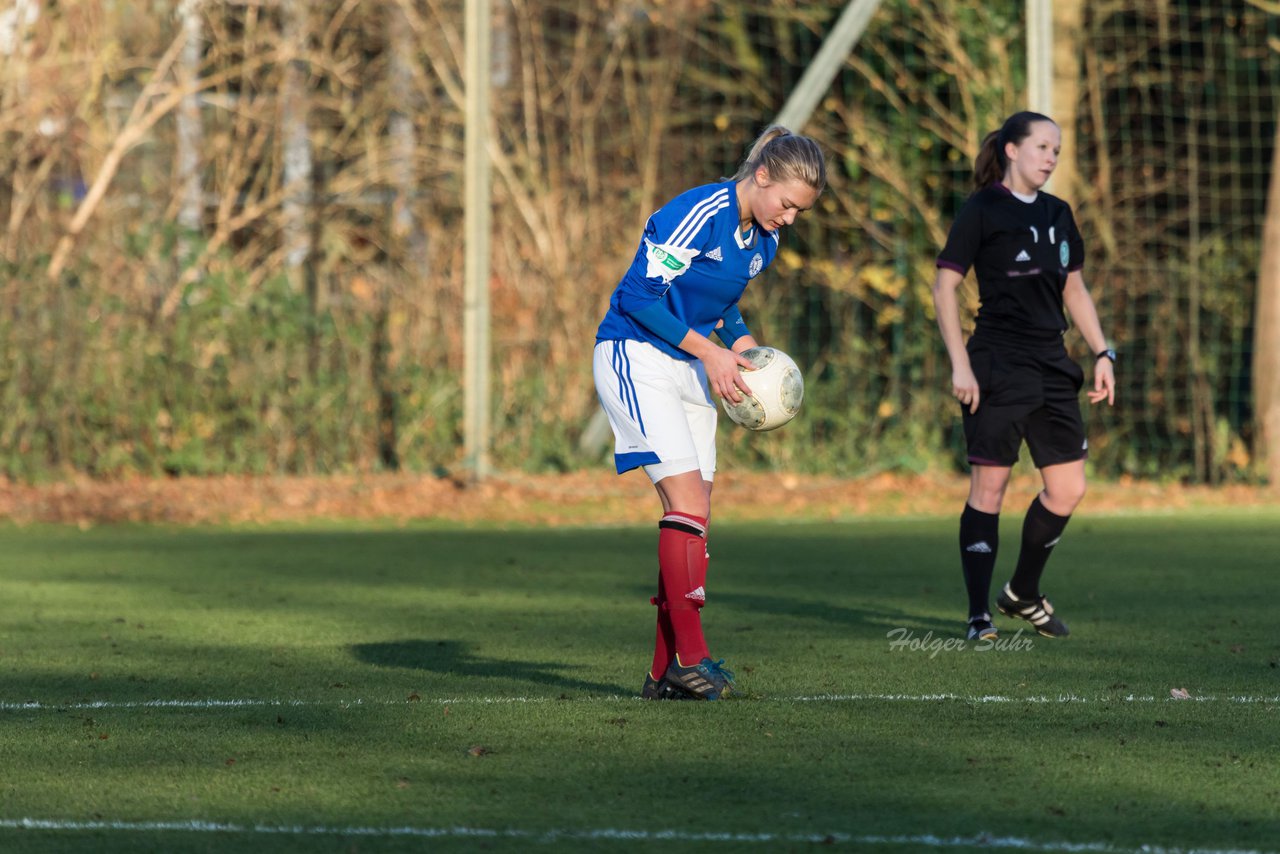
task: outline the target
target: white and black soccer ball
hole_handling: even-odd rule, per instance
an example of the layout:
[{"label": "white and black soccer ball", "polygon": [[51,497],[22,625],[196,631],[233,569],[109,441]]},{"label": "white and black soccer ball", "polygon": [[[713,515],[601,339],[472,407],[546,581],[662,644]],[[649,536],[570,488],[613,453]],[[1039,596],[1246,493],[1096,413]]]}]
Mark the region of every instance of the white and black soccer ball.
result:
[{"label": "white and black soccer ball", "polygon": [[804,388],[802,375],[795,363],[786,353],[771,347],[754,347],[740,354],[756,366],[755,370],[749,371],[740,367],[747,384],[752,390],[752,395],[743,395],[741,402],[735,403],[727,398],[722,398],[722,405],[731,420],[747,429],[760,432],[773,430],[786,424],[796,416],[803,400]]}]

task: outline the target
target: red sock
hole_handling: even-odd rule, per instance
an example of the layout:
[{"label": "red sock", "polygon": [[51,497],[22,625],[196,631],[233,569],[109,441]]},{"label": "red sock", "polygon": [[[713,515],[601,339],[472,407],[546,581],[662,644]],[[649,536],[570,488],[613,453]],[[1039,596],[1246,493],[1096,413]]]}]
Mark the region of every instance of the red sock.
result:
[{"label": "red sock", "polygon": [[657,612],[655,645],[653,662],[649,674],[654,678],[660,680],[663,674],[672,661],[675,654],[675,637],[663,584],[659,575],[659,589],[658,596],[651,599],[651,603],[657,606]]},{"label": "red sock", "polygon": [[705,537],[706,519],[688,514],[670,511],[659,523],[659,562],[663,603],[659,605],[661,615],[664,604],[669,617],[676,651],[682,665],[688,666],[710,656],[701,628],[700,610],[704,603],[707,558]]}]

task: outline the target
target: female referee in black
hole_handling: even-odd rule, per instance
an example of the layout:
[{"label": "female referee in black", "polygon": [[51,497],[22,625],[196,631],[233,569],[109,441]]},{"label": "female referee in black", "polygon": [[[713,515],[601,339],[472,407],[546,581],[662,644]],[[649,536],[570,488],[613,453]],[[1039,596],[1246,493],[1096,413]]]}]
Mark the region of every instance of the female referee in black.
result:
[{"label": "female referee in black", "polygon": [[[933,295],[939,327],[951,361],[953,393],[961,405],[971,473],[969,496],[960,520],[960,553],[969,601],[968,639],[995,638],[989,611],[990,586],[997,555],[999,514],[1010,475],[1024,439],[1045,486],[1026,512],[1018,561],[1013,575],[995,601],[1001,613],[1029,621],[1044,637],[1066,637],[1069,631],[1040,590],[1040,578],[1048,558],[1084,494],[1087,445],[1079,399],[1085,373],[1066,353],[1062,335],[1068,327],[1064,306],[1095,356],[1090,402],[1114,404],[1114,351],[1110,350],[1081,273],[1085,250],[1068,203],[1041,190],[1057,164],[1061,137],[1059,127],[1045,115],[1020,111],[984,139],[975,163],[976,190],[961,209],[939,257]],[[966,346],[961,331],[956,292],[970,266],[975,270],[981,300],[974,332]]]}]

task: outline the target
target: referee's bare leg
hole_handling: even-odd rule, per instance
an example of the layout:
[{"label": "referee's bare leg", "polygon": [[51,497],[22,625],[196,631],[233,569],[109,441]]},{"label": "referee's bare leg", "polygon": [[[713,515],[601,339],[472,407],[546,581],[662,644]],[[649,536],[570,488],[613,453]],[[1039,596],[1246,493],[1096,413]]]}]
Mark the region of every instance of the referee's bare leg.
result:
[{"label": "referee's bare leg", "polygon": [[1071,462],[1048,466],[1041,469],[1044,486],[1040,498],[1046,509],[1058,516],[1071,516],[1086,492],[1085,464],[1084,459]]},{"label": "referee's bare leg", "polygon": [[1011,474],[1011,467],[980,465],[971,465],[971,481],[968,502],[975,510],[990,514],[996,514],[1000,512]]}]

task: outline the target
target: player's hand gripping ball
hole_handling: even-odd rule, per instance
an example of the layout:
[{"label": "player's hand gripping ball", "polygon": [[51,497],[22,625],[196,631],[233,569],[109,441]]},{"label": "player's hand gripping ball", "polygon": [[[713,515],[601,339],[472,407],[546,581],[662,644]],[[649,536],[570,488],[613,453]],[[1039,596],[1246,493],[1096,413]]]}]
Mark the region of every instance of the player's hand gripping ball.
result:
[{"label": "player's hand gripping ball", "polygon": [[789,356],[774,347],[754,347],[740,354],[756,366],[755,370],[749,371],[740,367],[747,384],[753,390],[751,395],[742,395],[742,400],[736,404],[727,398],[722,398],[722,404],[729,418],[736,423],[753,431],[769,431],[785,425],[797,415],[803,399],[804,387],[801,372]]}]

